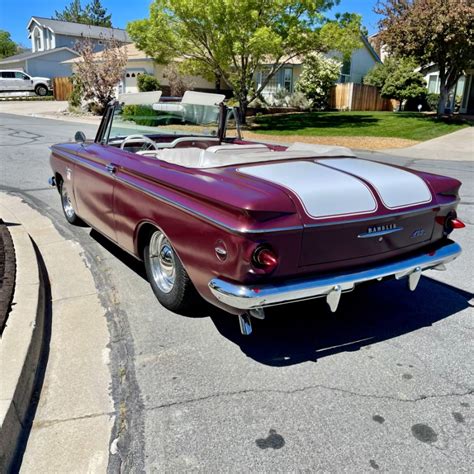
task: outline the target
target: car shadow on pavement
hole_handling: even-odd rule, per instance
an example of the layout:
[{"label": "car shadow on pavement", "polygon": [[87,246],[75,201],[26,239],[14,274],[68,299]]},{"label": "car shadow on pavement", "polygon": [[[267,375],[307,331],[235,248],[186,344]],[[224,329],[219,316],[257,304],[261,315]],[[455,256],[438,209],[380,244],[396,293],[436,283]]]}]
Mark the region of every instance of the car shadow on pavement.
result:
[{"label": "car shadow on pavement", "polygon": [[[247,356],[265,365],[286,366],[312,361],[341,352],[356,351],[366,346],[430,326],[468,307],[472,294],[424,276],[414,293],[410,292],[405,281],[390,280],[375,284],[362,285],[352,292],[342,295],[337,313],[331,313],[323,298],[299,303],[277,306],[266,310],[266,320],[252,319],[253,333],[249,336],[241,335],[237,318],[203,301],[202,305],[193,306],[192,314],[183,314],[183,316],[195,318],[210,317],[220,334],[240,347]],[[96,231],[91,229],[90,236],[107,251],[122,262],[143,279],[147,280],[143,264]]]},{"label": "car shadow on pavement", "polygon": [[372,285],[362,285],[353,292],[343,295],[337,312],[332,314],[323,299],[279,306],[267,310],[265,320],[253,320],[253,335],[244,337],[240,334],[237,319],[221,313],[210,315],[219,333],[239,346],[246,355],[263,364],[273,366],[287,366],[315,360],[342,352],[357,351],[363,347],[427,327],[453,315],[470,306],[469,301],[474,295],[423,276],[415,293],[409,292],[405,281],[388,281]]}]

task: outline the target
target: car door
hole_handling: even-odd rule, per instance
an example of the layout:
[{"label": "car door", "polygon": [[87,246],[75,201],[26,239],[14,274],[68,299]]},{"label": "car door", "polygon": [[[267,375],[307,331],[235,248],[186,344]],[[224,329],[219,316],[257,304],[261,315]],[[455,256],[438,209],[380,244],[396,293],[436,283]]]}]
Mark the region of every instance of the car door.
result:
[{"label": "car door", "polygon": [[15,72],[15,82],[17,89],[14,90],[28,91],[32,91],[34,89],[33,80],[27,74],[20,72]]},{"label": "car door", "polygon": [[115,216],[114,218],[113,204],[115,181],[115,174],[119,163],[114,163],[121,158],[119,152],[116,148],[97,143],[83,143],[77,152],[77,159],[74,168],[74,193],[78,215],[94,228],[112,240],[116,242]]}]

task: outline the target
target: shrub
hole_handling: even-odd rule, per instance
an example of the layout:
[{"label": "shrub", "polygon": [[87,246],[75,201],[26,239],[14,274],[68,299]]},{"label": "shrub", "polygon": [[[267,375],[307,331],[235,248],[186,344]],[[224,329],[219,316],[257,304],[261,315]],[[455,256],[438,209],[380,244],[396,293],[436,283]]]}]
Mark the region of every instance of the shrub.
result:
[{"label": "shrub", "polygon": [[297,91],[287,97],[287,105],[290,107],[296,108],[300,110],[307,110],[311,109],[311,105],[312,105],[311,101],[301,92]]},{"label": "shrub", "polygon": [[160,86],[159,82],[155,76],[148,74],[142,74],[138,75],[137,80],[138,90],[141,92],[157,91],[160,90]]},{"label": "shrub", "polygon": [[82,101],[83,86],[79,78],[75,73],[71,77],[71,81],[73,86],[72,91],[70,95],[68,100],[70,108],[76,109],[81,107]]},{"label": "shrub", "polygon": [[273,95],[273,103],[272,105],[279,107],[285,107],[289,104],[288,103],[289,94],[287,90],[283,88],[279,88]]},{"label": "shrub", "polygon": [[163,76],[168,79],[170,90],[170,96],[180,97],[184,95],[187,90],[192,90],[193,84],[191,80],[182,75],[177,65],[172,63],[167,66],[163,72]]},{"label": "shrub", "polygon": [[378,87],[382,97],[387,98],[394,99],[399,101],[399,110],[402,110],[402,104],[410,99],[422,100],[426,93],[426,84],[424,78],[420,73],[416,71],[416,64],[411,58],[390,57],[382,64],[378,64],[371,70],[367,74],[364,78],[364,84]]},{"label": "shrub", "polygon": [[331,86],[336,82],[340,74],[341,67],[341,63],[335,59],[328,58],[320,53],[308,54],[305,60],[301,74],[296,86],[295,90],[304,94],[307,99],[311,101],[313,107],[319,109],[323,109],[327,108]]},{"label": "shrub", "polygon": [[435,111],[437,110],[439,99],[439,94],[434,93],[430,93],[426,95],[426,100],[430,109],[430,110]]},{"label": "shrub", "polygon": [[159,115],[157,111],[153,110],[152,106],[140,105],[124,105],[122,109],[122,116],[123,120],[129,120],[134,122],[139,125],[150,126],[156,126],[157,124],[156,117]]}]

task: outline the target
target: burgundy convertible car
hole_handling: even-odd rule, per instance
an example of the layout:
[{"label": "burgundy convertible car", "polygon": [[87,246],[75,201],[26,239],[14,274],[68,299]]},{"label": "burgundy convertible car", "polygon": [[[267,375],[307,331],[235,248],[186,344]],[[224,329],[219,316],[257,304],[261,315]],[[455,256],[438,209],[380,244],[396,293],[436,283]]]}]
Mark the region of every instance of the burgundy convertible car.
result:
[{"label": "burgundy convertible car", "polygon": [[51,163],[54,174],[50,183],[57,186],[66,218],[72,224],[82,220],[144,263],[152,289],[163,306],[179,312],[190,306],[198,295],[238,317],[242,334],[251,334],[251,317],[263,318],[265,307],[324,296],[332,312],[336,311],[342,293],[350,291],[360,283],[388,278],[406,278],[410,289],[414,291],[424,269],[441,269],[461,253],[460,246],[448,238],[452,231],[465,225],[456,216],[460,184],[458,180],[357,158],[350,149],[297,143],[287,147],[267,145],[245,141],[240,136],[236,110],[227,108],[221,95],[187,92],[181,102],[160,102],[160,92],[126,94],[108,106],[94,141],[87,141],[81,132],[76,133],[76,142],[52,146]]}]

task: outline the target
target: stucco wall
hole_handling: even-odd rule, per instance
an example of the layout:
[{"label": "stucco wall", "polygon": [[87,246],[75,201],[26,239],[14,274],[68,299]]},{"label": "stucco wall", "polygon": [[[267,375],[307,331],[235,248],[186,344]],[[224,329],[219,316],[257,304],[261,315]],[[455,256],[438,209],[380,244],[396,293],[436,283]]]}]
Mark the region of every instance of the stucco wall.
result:
[{"label": "stucco wall", "polygon": [[350,81],[358,84],[362,83],[363,78],[367,73],[371,69],[378,63],[368,49],[364,47],[353,51],[351,58]]},{"label": "stucco wall", "polygon": [[[55,35],[56,41],[56,48],[64,47],[68,47],[72,49],[75,49],[77,43],[81,39],[76,36],[70,36],[57,34]],[[98,43],[98,40],[91,40],[94,44],[94,50],[99,51],[103,50],[104,46]]]},{"label": "stucco wall", "polygon": [[25,61],[18,61],[9,63],[1,64],[0,66],[0,70],[22,70],[26,72]]}]

